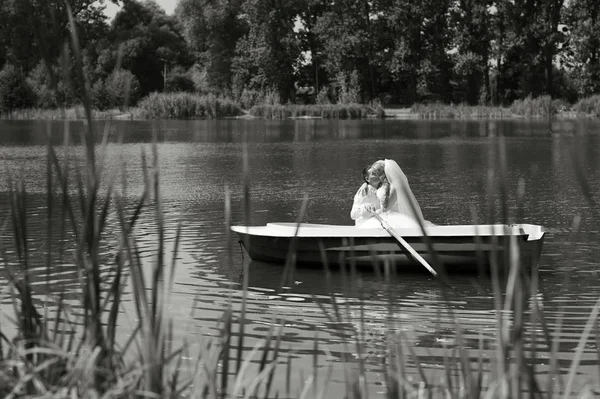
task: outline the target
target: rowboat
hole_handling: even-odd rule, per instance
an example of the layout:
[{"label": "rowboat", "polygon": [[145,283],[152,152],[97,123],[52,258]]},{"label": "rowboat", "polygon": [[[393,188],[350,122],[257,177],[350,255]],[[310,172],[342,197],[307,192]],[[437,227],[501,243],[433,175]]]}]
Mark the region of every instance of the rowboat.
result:
[{"label": "rowboat", "polygon": [[[394,265],[397,270],[408,271],[422,270],[422,267],[414,262],[399,245],[398,241],[382,228],[359,228],[354,226],[304,223],[268,223],[263,226],[231,226],[231,230],[237,234],[240,241],[252,260],[258,261],[284,263],[293,252],[295,262],[299,264],[323,264],[326,260],[328,265],[370,265],[387,262]],[[446,272],[458,272],[489,271],[492,264],[497,265],[500,271],[505,270],[512,264],[518,263],[526,268],[536,267],[541,254],[545,232],[543,226],[528,224],[490,224],[486,225],[438,225],[425,227],[426,237],[420,228],[395,228],[394,232],[401,237],[420,255],[433,266],[443,264]],[[427,249],[431,247],[435,255]]]}]

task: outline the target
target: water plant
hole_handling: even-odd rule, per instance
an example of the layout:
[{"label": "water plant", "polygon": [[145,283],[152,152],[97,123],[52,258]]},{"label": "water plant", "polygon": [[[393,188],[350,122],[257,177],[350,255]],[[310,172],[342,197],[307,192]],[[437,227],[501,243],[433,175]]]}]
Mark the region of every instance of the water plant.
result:
[{"label": "water plant", "polygon": [[422,118],[503,118],[513,116],[512,111],[503,107],[483,106],[470,106],[463,104],[453,104],[431,103],[426,104],[416,103],[411,108],[411,112],[416,114]]},{"label": "water plant", "polygon": [[184,119],[205,118],[212,119],[217,118],[238,116],[242,114],[242,110],[238,104],[229,99],[216,96],[212,94],[202,95],[180,92],[182,93],[152,93],[140,101],[137,109],[133,111],[135,119],[138,115],[143,118],[154,119]]},{"label": "water plant", "polygon": [[277,104],[272,105],[268,104],[254,105],[249,111],[250,115],[257,117],[269,119],[281,119],[309,117],[331,119],[335,118],[344,119],[355,119],[373,116],[381,117],[381,111],[377,111],[369,106],[361,104],[319,104],[315,105]]}]

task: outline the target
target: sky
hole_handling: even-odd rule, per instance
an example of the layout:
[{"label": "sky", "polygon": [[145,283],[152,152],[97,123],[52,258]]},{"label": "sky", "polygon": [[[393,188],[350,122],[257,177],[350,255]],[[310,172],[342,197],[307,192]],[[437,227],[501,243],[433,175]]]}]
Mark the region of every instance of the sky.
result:
[{"label": "sky", "polygon": [[[167,14],[173,14],[175,8],[179,0],[156,0],[157,3],[165,10]],[[105,1],[106,7],[105,13],[112,19],[116,13],[120,8],[109,1]]]}]

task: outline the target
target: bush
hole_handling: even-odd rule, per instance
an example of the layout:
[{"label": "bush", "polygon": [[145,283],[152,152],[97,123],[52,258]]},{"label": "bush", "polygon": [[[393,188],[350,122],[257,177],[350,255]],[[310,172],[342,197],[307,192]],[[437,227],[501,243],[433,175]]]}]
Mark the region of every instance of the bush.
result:
[{"label": "bush", "polygon": [[531,117],[531,116],[544,117],[550,117],[558,111],[554,107],[554,103],[549,95],[539,97],[533,98],[530,96],[522,100],[515,100],[510,107],[511,112],[517,115]]},{"label": "bush", "polygon": [[191,68],[189,74],[194,86],[194,91],[201,93],[207,93],[209,90],[208,76],[206,70],[202,68],[197,65]]},{"label": "bush", "polygon": [[255,90],[247,89],[243,89],[241,94],[239,100],[240,105],[245,109],[249,109],[263,102],[263,95],[259,91]]},{"label": "bush", "polygon": [[33,92],[26,80],[13,65],[6,64],[0,72],[0,112],[7,112],[15,109],[28,108],[33,106],[35,102],[35,97]]},{"label": "bush", "polygon": [[336,76],[336,84],[338,88],[338,103],[343,104],[353,104],[360,103],[360,85],[358,72],[355,70],[348,74],[341,72]]},{"label": "bush", "polygon": [[91,90],[93,108],[102,111],[110,108],[113,104],[109,91],[104,80],[98,80],[94,85]]},{"label": "bush", "polygon": [[45,65],[40,62],[30,73],[27,80],[34,93],[36,101],[36,106],[40,108],[51,108],[66,107],[76,103],[77,99],[75,94],[68,82],[64,80],[64,75],[59,67],[53,66],[52,68],[56,81],[52,82]]},{"label": "bush", "polygon": [[263,104],[268,105],[273,105],[273,106],[282,104],[281,103],[281,99],[278,91],[274,89],[271,88],[266,90],[263,96]]},{"label": "bush", "polygon": [[112,104],[122,110],[126,109],[128,106],[136,104],[139,98],[140,92],[140,85],[136,76],[130,71],[124,69],[120,69],[114,71],[107,79],[105,83],[107,92]]},{"label": "bush", "polygon": [[587,97],[580,100],[572,107],[576,112],[591,115],[600,116],[600,95],[592,95],[594,96]]},{"label": "bush", "polygon": [[326,105],[331,104],[331,101],[329,97],[328,89],[326,86],[321,88],[321,89],[318,93],[315,100],[316,104],[321,105]]},{"label": "bush", "polygon": [[193,80],[185,73],[173,73],[167,77],[166,84],[166,92],[195,92],[195,85]]}]

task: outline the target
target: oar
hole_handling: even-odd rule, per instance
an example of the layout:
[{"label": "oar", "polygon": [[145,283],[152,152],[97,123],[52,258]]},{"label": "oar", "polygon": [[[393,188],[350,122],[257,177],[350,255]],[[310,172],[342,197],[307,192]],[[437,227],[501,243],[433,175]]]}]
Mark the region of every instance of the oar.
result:
[{"label": "oar", "polygon": [[411,258],[414,262],[418,263],[424,267],[433,275],[437,277],[437,273],[422,256],[417,253],[404,239],[393,230],[385,220],[383,220],[379,214],[373,213],[373,214],[378,220],[382,226],[388,233],[391,237],[395,239],[401,248],[405,250],[405,252],[409,258]]}]

